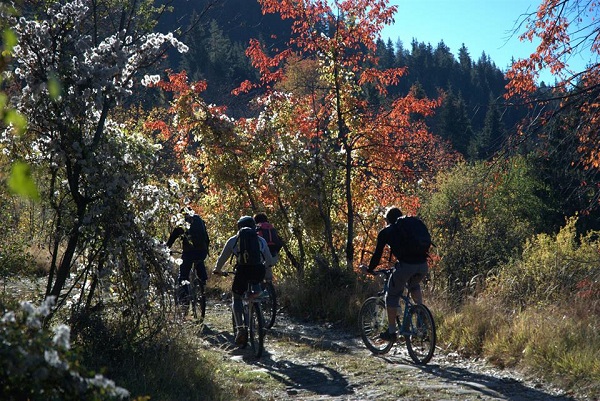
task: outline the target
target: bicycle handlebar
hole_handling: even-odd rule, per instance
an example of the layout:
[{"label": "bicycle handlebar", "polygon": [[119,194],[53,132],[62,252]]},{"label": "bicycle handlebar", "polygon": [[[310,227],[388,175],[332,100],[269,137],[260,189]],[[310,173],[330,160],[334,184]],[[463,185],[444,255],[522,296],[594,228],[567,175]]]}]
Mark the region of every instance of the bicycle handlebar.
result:
[{"label": "bicycle handlebar", "polygon": [[388,276],[393,273],[394,269],[395,268],[389,268],[385,269],[375,270],[371,272],[369,272],[367,271],[368,274],[377,275],[383,275]]},{"label": "bicycle handlebar", "polygon": [[236,274],[236,272],[234,271],[222,271],[218,272],[213,270],[212,274],[218,275],[222,277],[226,277],[230,275],[231,274]]}]

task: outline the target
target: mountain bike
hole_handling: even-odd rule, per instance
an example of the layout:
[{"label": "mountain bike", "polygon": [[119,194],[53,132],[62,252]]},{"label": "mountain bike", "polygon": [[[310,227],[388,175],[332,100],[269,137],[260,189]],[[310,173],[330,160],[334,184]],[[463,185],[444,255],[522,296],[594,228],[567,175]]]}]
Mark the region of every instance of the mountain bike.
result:
[{"label": "mountain bike", "polygon": [[[203,323],[205,317],[206,307],[206,301],[205,284],[197,275],[195,265],[192,265],[189,280],[185,280],[178,284],[176,290],[175,299],[178,311],[181,317],[185,317],[188,313],[188,309],[191,309],[193,319]],[[188,286],[187,296],[182,299],[183,303],[179,304],[179,295],[185,292],[185,286]],[[172,252],[172,254],[179,254],[176,252]]]},{"label": "mountain bike", "polygon": [[[239,329],[248,329],[248,342],[250,343],[253,353],[256,358],[260,358],[264,350],[265,325],[261,305],[266,297],[260,287],[255,284],[249,283],[247,291],[243,294],[242,299],[243,311],[242,315],[243,319],[243,326],[239,327],[236,324],[233,306],[231,306],[233,333],[236,337]],[[231,274],[235,274],[235,271],[224,271],[219,275],[226,277]],[[248,345],[246,344],[241,347],[244,348]]]},{"label": "mountain bike", "polygon": [[272,281],[264,281],[260,284],[263,291],[263,296],[261,297],[261,301],[263,305],[262,311],[263,309],[265,328],[269,329],[272,328],[275,322],[277,310],[277,298],[275,289]]},{"label": "mountain bike", "polygon": [[[421,365],[427,364],[433,356],[436,342],[436,330],[433,317],[427,306],[420,304],[415,304],[411,301],[407,287],[406,295],[401,296],[404,306],[400,306],[397,318],[397,324],[400,331],[398,336],[404,338],[409,355],[414,362]],[[385,296],[387,292],[389,279],[395,268],[373,271],[373,274],[383,277],[383,289],[376,295],[365,300],[361,307],[359,314],[359,327],[362,339],[368,349],[375,354],[384,354],[390,351],[398,340],[384,340],[379,338],[379,334],[388,328],[387,310],[385,304]]]}]

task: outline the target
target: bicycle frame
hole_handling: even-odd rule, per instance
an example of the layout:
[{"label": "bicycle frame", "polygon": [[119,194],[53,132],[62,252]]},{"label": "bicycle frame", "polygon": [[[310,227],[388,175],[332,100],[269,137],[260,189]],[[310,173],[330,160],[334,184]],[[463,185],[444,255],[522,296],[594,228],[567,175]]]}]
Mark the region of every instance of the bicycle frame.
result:
[{"label": "bicycle frame", "polygon": [[[189,307],[191,307],[193,318],[201,322],[205,319],[206,301],[205,288],[197,274],[195,264],[192,264],[189,277],[187,280],[183,280],[181,283],[175,282],[175,298],[177,303],[178,294],[182,287],[188,285],[188,293],[187,297],[189,301]],[[187,313],[188,305],[183,305],[185,306],[178,305],[178,311],[184,318]],[[172,255],[181,255],[181,252],[173,251]]]},{"label": "bicycle frame", "polygon": [[[398,306],[405,310],[396,316],[396,321],[400,331],[400,336],[404,337],[408,353],[416,364],[425,364],[432,358],[435,347],[436,335],[433,318],[429,310],[424,305],[412,303],[408,287],[406,293],[400,296],[405,306]],[[359,313],[359,320],[361,336],[367,348],[375,354],[384,354],[390,351],[397,340],[390,341],[379,339],[379,332],[387,330],[388,325],[387,308],[385,304],[385,298],[388,290],[389,280],[395,269],[391,268],[374,272],[375,274],[384,276],[383,290],[376,295],[365,300]]]}]

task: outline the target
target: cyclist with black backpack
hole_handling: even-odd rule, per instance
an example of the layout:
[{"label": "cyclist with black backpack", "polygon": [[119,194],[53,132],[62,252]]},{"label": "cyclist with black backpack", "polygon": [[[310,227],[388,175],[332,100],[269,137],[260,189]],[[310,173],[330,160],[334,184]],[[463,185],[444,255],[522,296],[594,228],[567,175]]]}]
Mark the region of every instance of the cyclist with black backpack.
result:
[{"label": "cyclist with black backpack", "polygon": [[237,221],[238,232],[233,236],[228,239],[216,263],[213,274],[222,275],[221,271],[226,262],[234,255],[236,259],[235,268],[236,273],[232,285],[232,308],[234,312],[235,325],[238,329],[235,341],[237,345],[242,346],[246,344],[248,336],[247,330],[244,325],[242,316],[243,312],[242,297],[248,288],[248,284],[258,284],[264,279],[265,273],[265,266],[273,265],[272,258],[266,240],[257,234],[255,220],[250,216],[243,216]]},{"label": "cyclist with black backpack", "polygon": [[183,305],[187,303],[189,298],[189,285],[182,285],[182,283],[189,280],[192,267],[195,267],[197,276],[200,280],[203,289],[207,279],[207,273],[205,264],[205,260],[208,255],[209,251],[210,238],[207,232],[205,223],[201,217],[194,212],[189,206],[181,210],[184,218],[185,224],[176,227],[169,236],[166,246],[170,248],[178,238],[182,237],[182,263],[179,269],[178,278],[179,290],[177,294],[177,301],[179,305]]},{"label": "cyclist with black backpack", "polygon": [[427,229],[423,222],[416,217],[403,216],[401,210],[396,207],[392,207],[387,210],[385,217],[387,225],[378,233],[376,247],[368,266],[360,266],[365,272],[372,273],[379,263],[386,245],[390,247],[391,254],[396,258],[395,271],[390,277],[388,284],[389,286],[385,301],[388,317],[388,330],[378,336],[383,340],[389,341],[397,339],[397,328],[396,319],[399,302],[405,286],[409,289],[411,297],[416,304],[422,304],[422,295],[420,283],[428,273],[428,252],[431,245],[431,238]]}]

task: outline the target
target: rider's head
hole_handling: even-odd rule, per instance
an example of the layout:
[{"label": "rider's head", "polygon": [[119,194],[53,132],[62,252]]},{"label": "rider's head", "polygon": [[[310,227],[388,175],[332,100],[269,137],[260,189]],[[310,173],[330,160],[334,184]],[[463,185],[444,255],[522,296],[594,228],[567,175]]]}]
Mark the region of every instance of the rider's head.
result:
[{"label": "rider's head", "polygon": [[240,229],[244,227],[253,228],[256,226],[255,220],[250,216],[243,216],[238,220],[237,225],[239,230]]},{"label": "rider's head", "polygon": [[402,214],[401,210],[397,207],[391,207],[386,211],[385,218],[388,224],[392,224],[395,223],[398,218],[402,216]]},{"label": "rider's head", "polygon": [[257,224],[259,223],[263,223],[268,222],[268,219],[266,214],[264,213],[258,213],[254,215],[254,219]]},{"label": "rider's head", "polygon": [[193,209],[189,206],[185,206],[181,208],[180,212],[184,217],[184,218],[187,222],[191,222],[195,213]]}]

